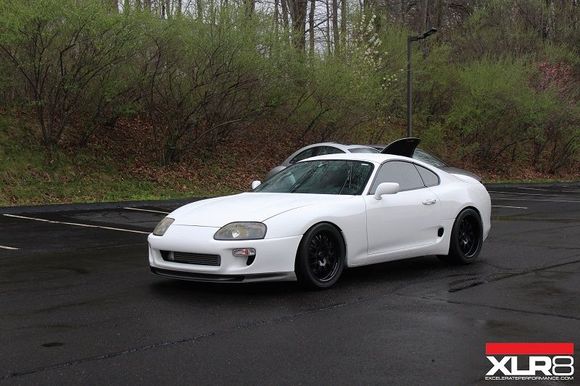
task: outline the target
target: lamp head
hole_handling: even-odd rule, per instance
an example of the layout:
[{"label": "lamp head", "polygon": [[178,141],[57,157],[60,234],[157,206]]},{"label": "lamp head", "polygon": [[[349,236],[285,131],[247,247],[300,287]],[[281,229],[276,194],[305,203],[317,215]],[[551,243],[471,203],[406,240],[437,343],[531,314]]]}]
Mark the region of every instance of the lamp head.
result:
[{"label": "lamp head", "polygon": [[423,39],[437,32],[437,29],[435,28],[430,28],[429,30],[423,33],[420,37],[420,39]]}]

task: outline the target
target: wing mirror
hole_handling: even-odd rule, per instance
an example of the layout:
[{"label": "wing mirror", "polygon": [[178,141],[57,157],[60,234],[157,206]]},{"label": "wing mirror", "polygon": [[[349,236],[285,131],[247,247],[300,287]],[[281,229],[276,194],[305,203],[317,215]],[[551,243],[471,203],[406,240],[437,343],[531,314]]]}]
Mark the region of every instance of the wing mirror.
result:
[{"label": "wing mirror", "polygon": [[257,180],[256,180],[252,182],[251,185],[252,190],[256,188],[260,185],[261,185],[261,181]]},{"label": "wing mirror", "polygon": [[399,184],[397,183],[385,182],[387,183],[380,183],[377,187],[375,192],[374,197],[377,200],[381,200],[382,196],[382,195],[391,194],[395,194],[399,192],[400,188]]}]

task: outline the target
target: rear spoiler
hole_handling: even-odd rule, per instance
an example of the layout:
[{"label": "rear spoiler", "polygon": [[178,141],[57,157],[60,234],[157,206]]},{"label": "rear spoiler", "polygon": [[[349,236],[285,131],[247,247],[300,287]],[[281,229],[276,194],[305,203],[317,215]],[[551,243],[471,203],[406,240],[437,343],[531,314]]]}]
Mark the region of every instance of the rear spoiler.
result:
[{"label": "rear spoiler", "polygon": [[412,157],[414,152],[416,148],[420,142],[420,139],[415,137],[405,137],[407,138],[402,138],[395,141],[386,146],[381,152],[383,154],[389,154],[403,156],[408,157]]}]

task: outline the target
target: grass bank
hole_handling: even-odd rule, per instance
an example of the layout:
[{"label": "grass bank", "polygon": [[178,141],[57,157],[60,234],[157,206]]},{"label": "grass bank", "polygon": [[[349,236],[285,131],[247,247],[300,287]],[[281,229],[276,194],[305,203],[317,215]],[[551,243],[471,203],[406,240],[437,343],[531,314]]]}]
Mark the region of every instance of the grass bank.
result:
[{"label": "grass bank", "polygon": [[[114,157],[95,153],[93,149],[72,150],[68,149],[61,150],[48,159],[44,151],[33,144],[24,128],[16,124],[14,120],[0,116],[0,206],[61,203],[99,202],[129,200],[144,200],[167,199],[230,193],[234,191],[232,187],[223,185],[213,186],[205,184],[198,178],[194,178],[184,173],[168,173],[161,169],[158,174],[153,170],[143,170],[136,168],[134,162],[122,163]],[[218,175],[223,173],[219,170],[214,170]]]},{"label": "grass bank", "polygon": [[[198,155],[168,166],[161,166],[154,163],[151,153],[155,147],[153,138],[147,137],[145,128],[141,131],[134,127],[128,131],[122,124],[108,133],[106,141],[90,144],[86,147],[66,146],[49,159],[28,128],[33,126],[29,119],[0,114],[0,206],[7,206],[61,203],[80,203],[137,200],[157,200],[228,194],[247,190],[252,180],[262,178],[270,168],[302,145],[294,140],[278,138],[275,142],[258,130],[251,136],[234,137],[217,147],[211,155]],[[483,172],[465,165],[458,165],[481,174],[486,182],[510,183],[572,181],[575,176],[561,176],[557,178],[529,173],[524,170],[516,170],[509,176]]]}]

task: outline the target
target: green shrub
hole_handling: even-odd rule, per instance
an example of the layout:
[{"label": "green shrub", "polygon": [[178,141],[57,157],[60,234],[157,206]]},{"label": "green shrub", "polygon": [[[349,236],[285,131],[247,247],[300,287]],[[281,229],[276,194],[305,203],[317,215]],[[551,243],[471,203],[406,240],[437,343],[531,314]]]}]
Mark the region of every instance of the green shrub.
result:
[{"label": "green shrub", "polygon": [[101,94],[109,91],[115,77],[110,74],[119,65],[127,60],[130,54],[127,47],[134,41],[133,30],[129,20],[121,15],[112,14],[97,1],[79,3],[74,0],[51,0],[23,1],[1,0],[0,6],[0,50],[4,60],[12,64],[12,71],[19,76],[21,90],[35,114],[42,143],[50,150],[54,149],[77,119],[91,117],[107,98]]}]

